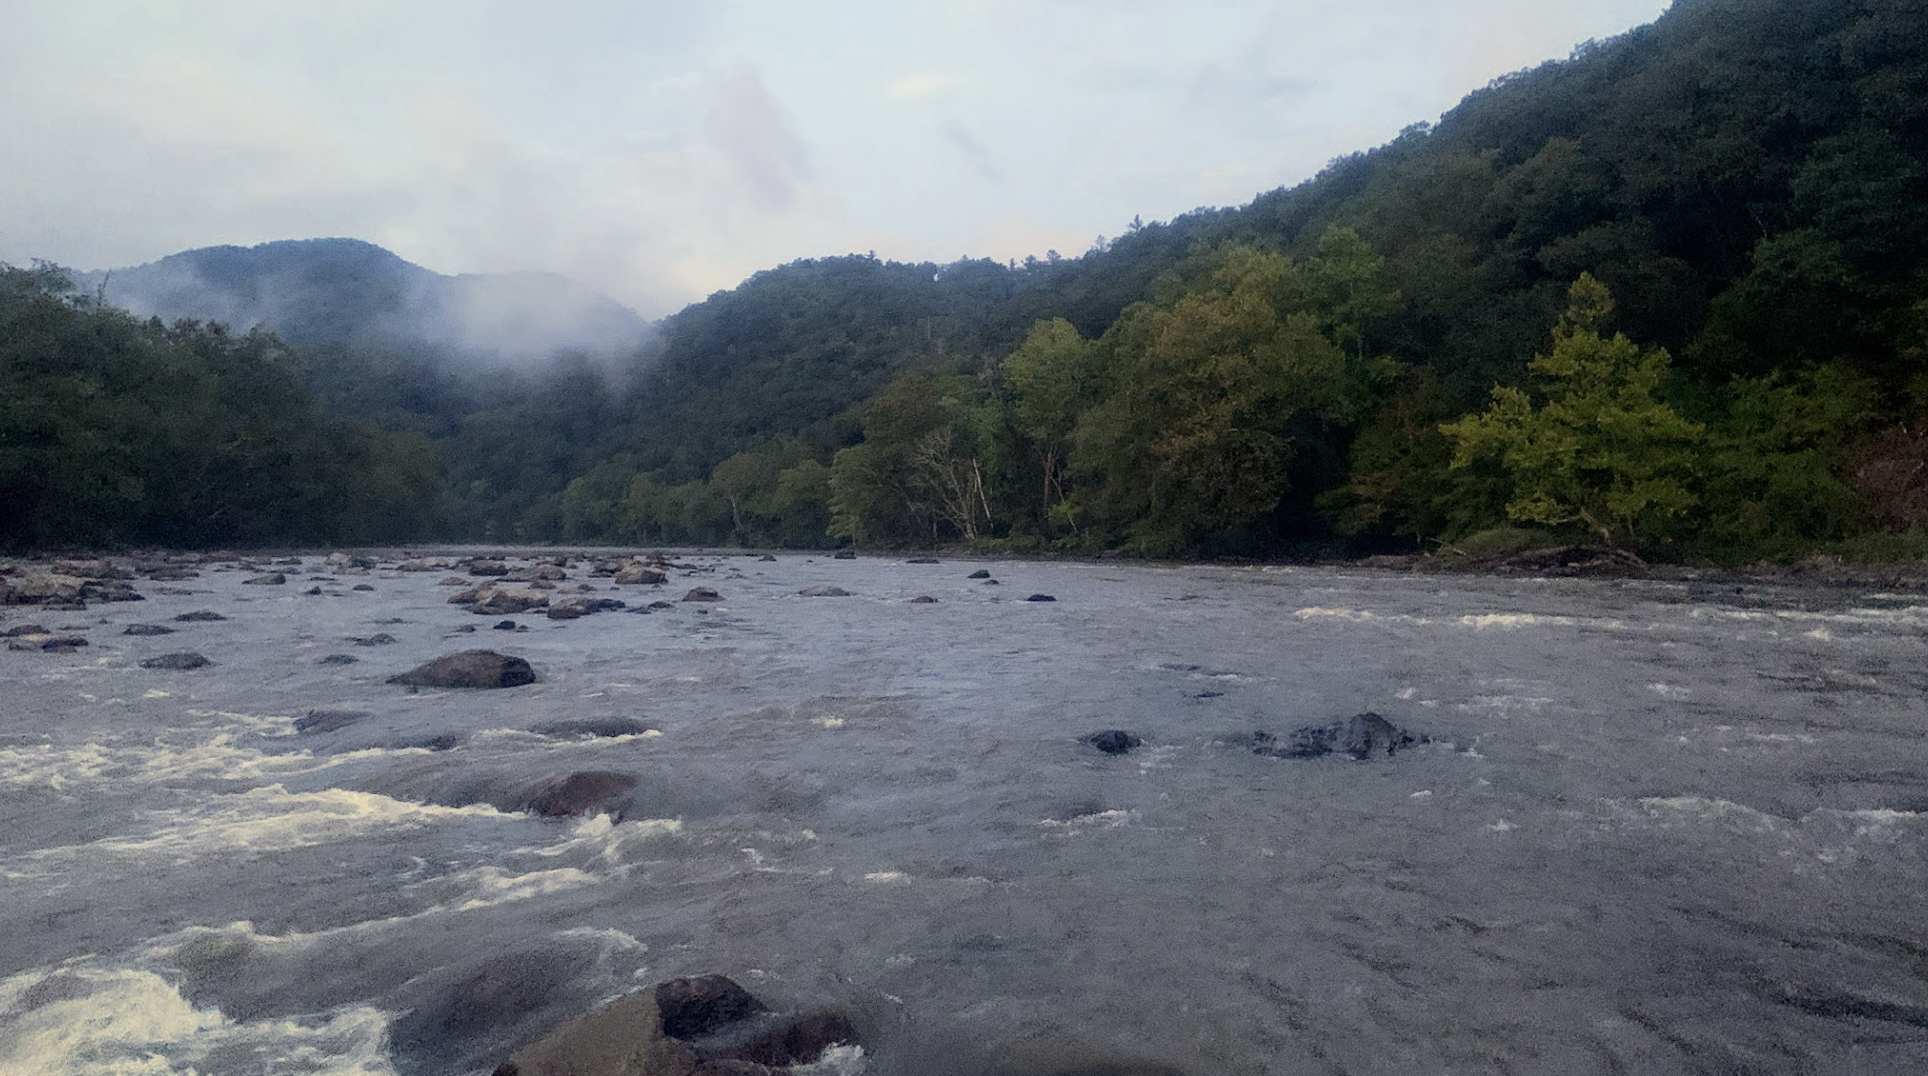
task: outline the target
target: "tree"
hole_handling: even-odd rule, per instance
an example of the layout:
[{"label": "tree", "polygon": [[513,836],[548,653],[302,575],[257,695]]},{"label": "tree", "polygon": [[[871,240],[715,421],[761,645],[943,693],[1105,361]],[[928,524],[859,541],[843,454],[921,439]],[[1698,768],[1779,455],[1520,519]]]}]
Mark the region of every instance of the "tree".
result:
[{"label": "tree", "polygon": [[1494,388],[1487,410],[1440,427],[1454,443],[1453,466],[1466,467],[1483,458],[1498,457],[1513,482],[1513,496],[1506,509],[1515,520],[1555,525],[1581,522],[1611,546],[1625,546],[1659,535],[1667,523],[1689,511],[1697,501],[1691,485],[1696,471],[1695,449],[1704,438],[1704,428],[1683,417],[1657,396],[1667,379],[1670,360],[1664,349],[1643,350],[1620,333],[1608,338],[1600,332],[1613,307],[1608,290],[1589,274],[1582,274],[1569,291],[1569,308],[1553,332],[1553,349],[1530,363],[1544,401],[1536,406],[1528,392],[1504,386]]}]

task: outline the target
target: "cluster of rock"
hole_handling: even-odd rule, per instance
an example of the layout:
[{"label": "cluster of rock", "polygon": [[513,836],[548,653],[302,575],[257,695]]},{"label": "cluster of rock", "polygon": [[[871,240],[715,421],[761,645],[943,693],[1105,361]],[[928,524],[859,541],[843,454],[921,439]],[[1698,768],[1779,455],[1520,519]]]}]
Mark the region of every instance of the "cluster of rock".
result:
[{"label": "cluster of rock", "polygon": [[[625,601],[593,595],[593,587],[579,583],[571,593],[561,588],[570,579],[568,558],[556,557],[515,569],[499,558],[474,558],[462,563],[468,575],[493,581],[464,589],[448,599],[449,603],[464,606],[477,615],[502,617],[540,610],[554,620],[576,619],[590,614],[627,608]],[[660,558],[628,558],[597,561],[590,574],[609,578],[618,585],[660,585],[669,578]],[[468,581],[454,576],[443,581],[461,586]],[[441,570],[424,561],[421,570]]]},{"label": "cluster of rock", "polygon": [[[1341,754],[1360,761],[1390,758],[1401,749],[1430,741],[1401,728],[1377,713],[1366,712],[1348,718],[1321,724],[1301,726],[1281,737],[1262,731],[1222,738],[1219,743],[1248,748],[1255,754],[1266,757],[1293,759],[1309,759]],[[1141,737],[1125,730],[1107,729],[1081,737],[1081,742],[1107,755],[1124,755],[1141,746]]]},{"label": "cluster of rock", "polygon": [[0,566],[0,605],[31,605],[66,611],[82,610],[91,602],[134,601],[143,599],[130,582],[136,577],[132,566],[109,559],[82,561],[57,561],[43,568],[16,564]]},{"label": "cluster of rock", "polygon": [[494,1069],[494,1076],[772,1076],[817,1063],[833,1048],[858,1046],[860,1036],[849,1017],[833,1010],[778,1014],[728,977],[714,975],[674,979],[619,999],[568,1024],[515,1054]]}]

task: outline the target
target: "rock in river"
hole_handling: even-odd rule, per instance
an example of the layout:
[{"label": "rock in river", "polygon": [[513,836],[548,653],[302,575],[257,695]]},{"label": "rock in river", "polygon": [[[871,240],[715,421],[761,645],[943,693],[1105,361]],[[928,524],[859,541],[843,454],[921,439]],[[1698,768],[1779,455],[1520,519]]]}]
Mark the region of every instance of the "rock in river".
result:
[{"label": "rock in river", "polygon": [[494,1076],[768,1076],[819,1062],[832,1047],[857,1043],[859,1034],[846,1015],[832,1011],[776,1015],[736,983],[720,975],[672,980],[620,999],[561,1028],[496,1068]]},{"label": "rock in river", "polygon": [[712,602],[721,601],[721,595],[713,588],[699,586],[691,589],[681,601],[688,602]]},{"label": "rock in river", "polygon": [[465,688],[507,688],[535,683],[536,677],[531,665],[523,658],[505,655],[488,650],[468,650],[445,656],[426,663],[409,672],[389,678],[388,683],[424,687]]},{"label": "rock in river", "polygon": [[813,586],[798,592],[800,596],[809,597],[831,597],[850,596],[850,592],[835,586]]},{"label": "rock in river", "polygon": [[1127,731],[1114,729],[1095,732],[1083,738],[1084,742],[1106,754],[1113,755],[1122,755],[1141,745],[1142,741],[1138,736]]},{"label": "rock in river", "polygon": [[1326,724],[1302,727],[1293,731],[1283,742],[1263,732],[1254,733],[1250,741],[1254,753],[1270,757],[1298,759],[1316,758],[1335,753],[1344,753],[1358,760],[1390,757],[1400,749],[1422,741],[1376,713],[1369,712]]},{"label": "rock in river", "polygon": [[544,783],[534,788],[518,806],[540,816],[550,818],[574,817],[608,814],[619,820],[638,781],[635,776],[609,771],[578,771]]},{"label": "rock in river", "polygon": [[142,668],[181,671],[197,669],[213,664],[209,659],[197,653],[191,652],[177,652],[143,660],[139,663]]}]

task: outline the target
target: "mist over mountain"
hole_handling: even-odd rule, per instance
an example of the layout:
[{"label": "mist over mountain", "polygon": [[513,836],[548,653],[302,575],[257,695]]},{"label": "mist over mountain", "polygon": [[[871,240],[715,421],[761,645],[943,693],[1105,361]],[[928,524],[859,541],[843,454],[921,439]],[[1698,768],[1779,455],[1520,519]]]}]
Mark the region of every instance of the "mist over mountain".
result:
[{"label": "mist over mountain", "polygon": [[295,345],[321,343],[431,349],[476,357],[514,360],[543,357],[561,350],[617,355],[633,351],[650,332],[649,323],[629,308],[564,276],[539,272],[444,275],[418,266],[377,245],[354,239],[327,238],[272,242],[251,247],[219,246],[184,251],[141,266],[74,275],[82,291],[102,290],[106,301],[140,316],[222,322],[239,332],[261,324]]}]

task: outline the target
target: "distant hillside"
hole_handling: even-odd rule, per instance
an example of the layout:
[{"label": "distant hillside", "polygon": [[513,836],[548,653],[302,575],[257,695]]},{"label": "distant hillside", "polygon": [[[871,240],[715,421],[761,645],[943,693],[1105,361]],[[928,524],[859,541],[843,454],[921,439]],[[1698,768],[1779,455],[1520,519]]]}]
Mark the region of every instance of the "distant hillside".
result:
[{"label": "distant hillside", "polygon": [[331,238],[273,242],[252,247],[220,246],[185,251],[142,266],[78,275],[75,282],[86,292],[105,284],[105,299],[138,315],[223,322],[238,330],[264,324],[293,344],[334,343],[391,348],[429,348],[478,356],[525,358],[567,349],[604,353],[632,352],[649,331],[648,323],[630,309],[565,277],[544,273],[442,275],[409,262],[376,245],[352,239]]}]

